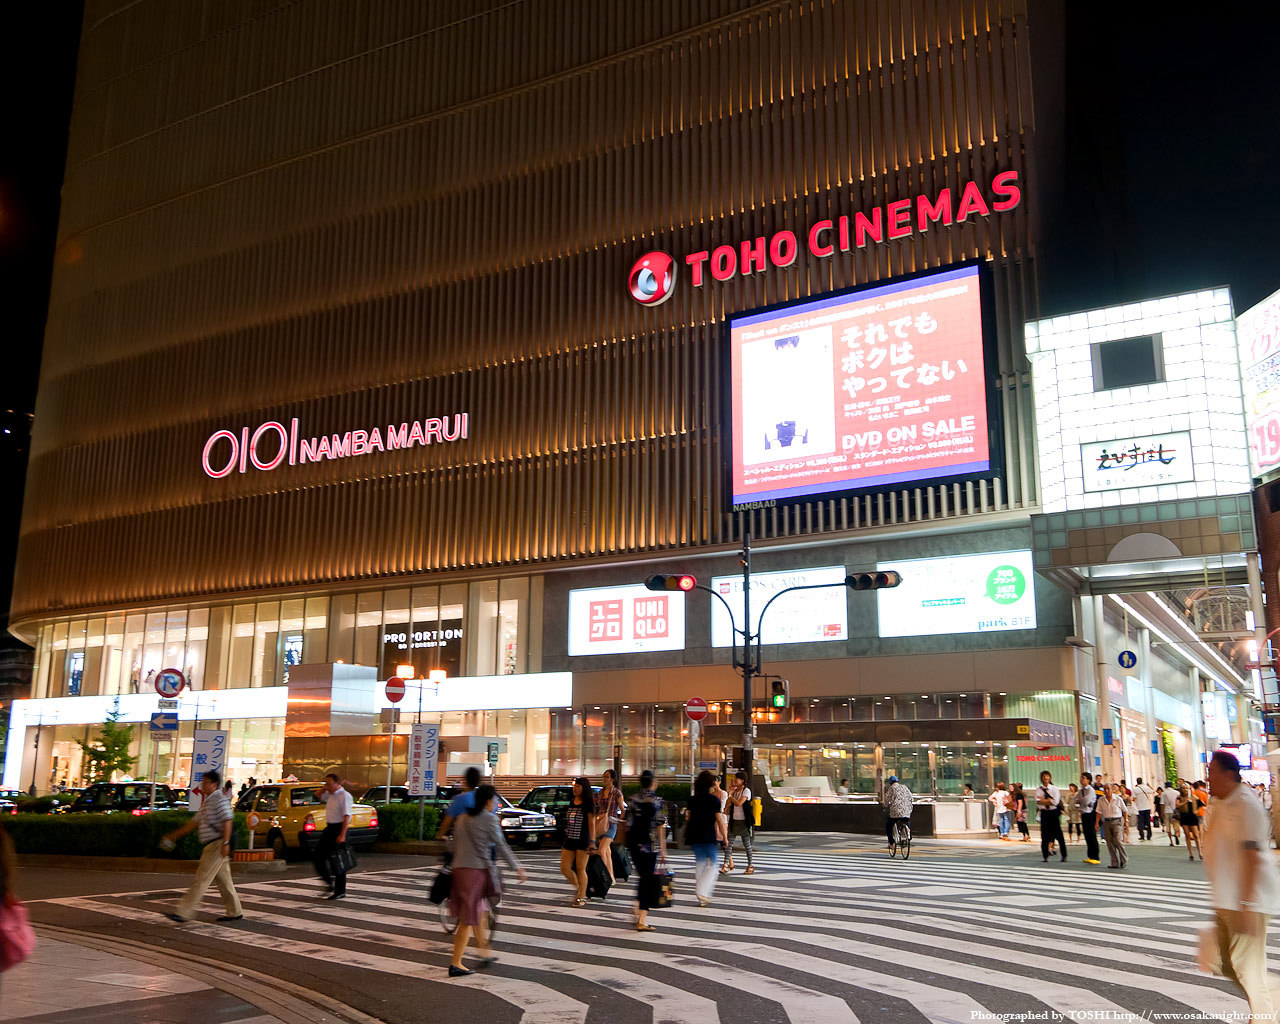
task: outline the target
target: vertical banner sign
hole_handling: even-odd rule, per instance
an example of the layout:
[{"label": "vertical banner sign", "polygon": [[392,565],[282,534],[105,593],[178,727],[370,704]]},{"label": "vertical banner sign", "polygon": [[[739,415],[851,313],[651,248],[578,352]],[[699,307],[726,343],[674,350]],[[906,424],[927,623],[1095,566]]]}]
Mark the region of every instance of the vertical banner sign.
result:
[{"label": "vertical banner sign", "polygon": [[1237,317],[1237,339],[1252,472],[1257,477],[1280,465],[1280,291]]},{"label": "vertical banner sign", "polygon": [[[197,789],[207,771],[217,771],[225,779],[225,771],[228,742],[228,732],[223,730],[203,730],[197,729],[194,733],[191,767],[191,786],[193,791]],[[191,810],[198,810],[199,802],[193,794]]]},{"label": "vertical banner sign", "polygon": [[434,796],[436,789],[436,770],[439,753],[439,726],[434,724],[414,724],[411,731],[409,749],[409,766],[407,785],[410,796]]}]

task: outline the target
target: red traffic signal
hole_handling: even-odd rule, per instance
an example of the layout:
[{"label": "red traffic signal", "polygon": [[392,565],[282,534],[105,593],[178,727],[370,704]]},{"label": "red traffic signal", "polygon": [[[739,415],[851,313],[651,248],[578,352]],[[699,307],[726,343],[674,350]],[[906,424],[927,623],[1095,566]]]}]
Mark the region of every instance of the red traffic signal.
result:
[{"label": "red traffic signal", "polygon": [[644,584],[647,589],[653,591],[691,591],[696,585],[696,577],[686,574],[673,574],[669,575],[654,575],[646,579]]},{"label": "red traffic signal", "polygon": [[864,591],[893,588],[899,586],[902,580],[901,575],[895,571],[876,571],[850,574],[846,576],[845,584],[854,591]]}]

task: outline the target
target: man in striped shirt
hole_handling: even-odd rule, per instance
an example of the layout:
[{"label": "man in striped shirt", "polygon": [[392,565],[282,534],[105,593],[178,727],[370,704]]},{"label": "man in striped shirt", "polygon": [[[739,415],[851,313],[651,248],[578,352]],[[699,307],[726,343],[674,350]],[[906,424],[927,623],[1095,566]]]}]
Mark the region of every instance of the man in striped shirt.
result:
[{"label": "man in striped shirt", "polygon": [[163,844],[170,849],[177,839],[197,828],[203,850],[193,883],[178,905],[176,913],[166,913],[166,917],[178,923],[185,923],[193,918],[205,892],[211,883],[216,885],[222,896],[226,913],[217,920],[223,922],[237,921],[243,918],[242,906],[233,884],[230,869],[231,843],[233,816],[231,806],[221,787],[221,775],[216,771],[207,771],[202,778],[199,786],[203,799],[197,812],[190,822],[164,837]]}]

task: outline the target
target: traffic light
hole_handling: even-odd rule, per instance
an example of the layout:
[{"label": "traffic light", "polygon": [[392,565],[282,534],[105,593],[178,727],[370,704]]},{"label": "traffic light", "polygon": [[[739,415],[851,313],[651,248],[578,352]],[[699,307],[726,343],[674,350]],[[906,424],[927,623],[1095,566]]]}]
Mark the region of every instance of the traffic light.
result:
[{"label": "traffic light", "polygon": [[848,587],[855,591],[864,591],[893,588],[899,586],[902,580],[901,575],[895,571],[877,571],[850,574],[846,576],[845,582]]},{"label": "traffic light", "polygon": [[788,707],[789,697],[789,681],[784,679],[771,680],[771,688],[770,703],[772,708],[779,709],[784,709]]},{"label": "traffic light", "polygon": [[673,574],[671,575],[654,575],[646,579],[644,585],[649,591],[691,591],[696,585],[696,577],[686,574]]}]

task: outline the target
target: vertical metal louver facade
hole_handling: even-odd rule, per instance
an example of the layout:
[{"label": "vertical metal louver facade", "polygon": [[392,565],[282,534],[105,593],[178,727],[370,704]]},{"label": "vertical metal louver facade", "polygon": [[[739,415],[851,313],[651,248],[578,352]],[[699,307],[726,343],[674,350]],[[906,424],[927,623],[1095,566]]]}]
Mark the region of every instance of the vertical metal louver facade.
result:
[{"label": "vertical metal louver facade", "polygon": [[[1031,79],[1026,0],[713,0],[637,5],[549,0],[227,0],[219,2],[88,0],[12,616],[19,633],[49,614],[173,599],[688,548],[732,542],[748,523],[757,537],[803,536],[1033,505],[1034,427],[1020,324],[1035,312]],[[726,313],[963,260],[990,260],[994,267],[1005,471],[1000,478],[731,515],[725,497],[722,324]],[[683,254],[991,177],[1013,169],[1030,196],[1017,210],[697,289],[684,287],[657,309],[635,304],[624,286],[632,262],[650,247]],[[210,479],[201,468],[201,449],[211,433],[297,418],[308,436],[466,411],[468,441]]]}]

